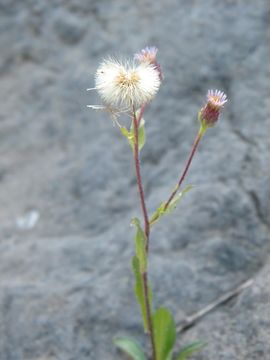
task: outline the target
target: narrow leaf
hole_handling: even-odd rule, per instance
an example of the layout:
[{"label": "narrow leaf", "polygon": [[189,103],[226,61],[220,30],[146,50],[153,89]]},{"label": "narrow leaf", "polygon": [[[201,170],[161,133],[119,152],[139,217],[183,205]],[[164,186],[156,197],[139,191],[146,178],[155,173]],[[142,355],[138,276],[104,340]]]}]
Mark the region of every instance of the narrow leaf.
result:
[{"label": "narrow leaf", "polygon": [[122,126],[121,125],[120,130],[122,134],[122,135],[126,137],[132,149],[134,149],[134,136],[133,132],[129,132],[126,127]]},{"label": "narrow leaf", "polygon": [[167,214],[168,213],[175,209],[178,204],[178,203],[183,196],[193,188],[193,186],[191,185],[187,185],[184,189],[184,190],[175,195],[175,196],[171,202],[166,210]]},{"label": "narrow leaf", "polygon": [[[142,117],[140,123],[138,130],[138,146],[140,151],[142,149],[144,145],[146,140],[145,127],[145,121]],[[134,137],[135,139],[134,131],[133,122],[132,122],[129,133],[132,139],[132,146],[134,146]]]},{"label": "narrow leaf", "polygon": [[135,243],[136,255],[139,261],[140,268],[140,272],[142,273],[146,271],[147,265],[146,245],[147,240],[145,234],[140,225],[140,221],[136,218],[134,218],[131,222],[136,228]]},{"label": "narrow leaf", "polygon": [[192,343],[188,345],[183,348],[182,349],[178,355],[176,359],[177,360],[185,360],[189,357],[194,353],[199,351],[207,345],[207,343],[206,342],[198,341],[193,343]]},{"label": "narrow leaf", "polygon": [[157,310],[153,316],[154,337],[155,343],[156,352],[157,360],[163,360],[169,358],[170,354],[172,351],[176,338],[176,329],[174,321],[172,316],[170,312],[165,308],[162,307]]},{"label": "narrow leaf", "polygon": [[164,211],[165,203],[161,203],[161,204],[157,209],[152,216],[150,220],[150,225],[152,225],[157,222],[160,218],[162,216],[166,213],[165,209]]},{"label": "narrow leaf", "polygon": [[[143,320],[144,328],[144,329],[147,333],[149,330],[147,318],[147,314],[146,309],[144,292],[143,277],[143,276],[140,271],[140,266],[139,261],[137,256],[134,256],[132,262],[132,266],[135,278],[135,283],[134,290],[136,298],[140,307]],[[150,306],[152,309],[152,291],[150,287],[149,288],[149,296]]]},{"label": "narrow leaf", "polygon": [[146,360],[146,357],[141,348],[139,344],[135,341],[129,338],[123,337],[118,337],[120,338],[115,338],[113,341],[116,346],[128,355],[134,360]]},{"label": "narrow leaf", "polygon": [[120,130],[124,137],[125,136],[127,138],[131,137],[130,136],[130,134],[126,127],[122,126],[121,125]]},{"label": "narrow leaf", "polygon": [[165,360],[172,360],[173,359],[172,352],[170,352],[166,358]]},{"label": "narrow leaf", "polygon": [[161,203],[161,204],[156,211],[155,211],[150,220],[150,225],[152,225],[158,221],[163,215],[168,214],[173,210],[175,209],[178,204],[178,203],[183,196],[194,187],[191,185],[189,185],[185,187],[184,190],[175,195],[175,196],[167,208],[165,209],[166,202]]}]

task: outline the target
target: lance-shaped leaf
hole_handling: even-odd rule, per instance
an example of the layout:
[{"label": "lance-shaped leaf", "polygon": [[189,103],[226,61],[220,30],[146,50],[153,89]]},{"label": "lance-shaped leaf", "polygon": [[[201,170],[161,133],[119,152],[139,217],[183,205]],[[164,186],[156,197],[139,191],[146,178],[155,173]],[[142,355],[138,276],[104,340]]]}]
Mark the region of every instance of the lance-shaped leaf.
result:
[{"label": "lance-shaped leaf", "polygon": [[162,307],[155,312],[153,316],[154,338],[155,343],[156,355],[157,360],[164,360],[169,359],[176,339],[176,329],[174,321],[172,315],[166,308]]},{"label": "lance-shaped leaf", "polygon": [[136,360],[146,360],[146,357],[141,348],[139,344],[135,341],[129,338],[125,337],[118,337],[113,340],[114,344],[120,349],[128,355],[131,359]]},{"label": "lance-shaped leaf", "polygon": [[133,218],[135,219],[132,219],[131,224],[135,226],[136,228],[135,243],[136,255],[139,261],[140,271],[142,273],[146,271],[147,265],[146,245],[147,241],[146,236],[144,232],[141,227],[140,222],[137,218]]},{"label": "lance-shaped leaf", "polygon": [[[122,135],[126,137],[132,149],[134,149],[135,134],[134,136],[134,134],[133,121],[130,128],[130,132],[126,127],[122,126],[121,125],[120,130],[122,134]],[[145,127],[145,121],[142,117],[138,130],[138,146],[140,151],[142,149],[144,145],[146,140]]]},{"label": "lance-shaped leaf", "polygon": [[[142,118],[140,122],[140,124],[138,130],[138,145],[140,151],[142,149],[144,145],[146,140],[145,127],[145,120]],[[130,134],[132,139],[132,143],[131,144],[133,148],[134,146],[134,141],[135,137],[134,132],[133,121],[130,128],[130,130],[129,134]]]},{"label": "lance-shaped leaf", "polygon": [[168,206],[165,209],[166,203],[167,202],[163,202],[154,213],[151,218],[150,221],[150,225],[152,225],[158,221],[163,215],[168,214],[174,210],[177,207],[178,203],[185,194],[193,188],[193,185],[189,185],[185,187],[184,190],[175,195],[174,197]]},{"label": "lance-shaped leaf", "polygon": [[123,136],[124,136],[129,139],[130,135],[130,133],[127,129],[126,127],[122,126],[121,125],[120,130],[121,132]]},{"label": "lance-shaped leaf", "polygon": [[128,129],[126,127],[122,126],[121,125],[120,130],[122,134],[122,135],[126,137],[132,149],[134,149],[134,136],[132,132],[128,131]]},{"label": "lance-shaped leaf", "polygon": [[182,349],[178,355],[176,359],[177,360],[185,360],[189,357],[194,353],[199,351],[207,345],[207,343],[206,342],[198,341],[193,343],[192,343],[182,348]]},{"label": "lance-shaped leaf", "polygon": [[[132,266],[135,278],[135,284],[134,289],[135,295],[140,307],[143,320],[144,328],[145,332],[149,332],[149,328],[147,319],[147,315],[145,299],[145,295],[143,279],[143,275],[140,271],[140,267],[139,260],[137,256],[134,256],[132,262]],[[150,308],[152,308],[152,291],[149,285],[148,286],[149,300],[150,304]]]}]

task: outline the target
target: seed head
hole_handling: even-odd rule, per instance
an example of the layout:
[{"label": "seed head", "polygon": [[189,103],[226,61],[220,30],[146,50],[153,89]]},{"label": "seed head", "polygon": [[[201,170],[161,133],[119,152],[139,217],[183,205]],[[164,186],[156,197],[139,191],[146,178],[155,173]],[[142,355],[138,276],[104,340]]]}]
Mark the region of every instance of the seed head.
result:
[{"label": "seed head", "polygon": [[222,109],[227,101],[227,97],[225,93],[219,90],[208,90],[207,97],[207,101],[204,107],[203,107],[199,113],[199,118],[200,122],[208,127],[210,127],[214,126],[216,122],[217,122]]},{"label": "seed head", "polygon": [[128,62],[122,63],[110,59],[101,63],[101,64],[97,70],[95,79],[96,81],[96,89],[105,103],[110,106],[116,107],[123,106],[128,107],[133,106],[137,108],[150,102],[156,94],[160,85],[159,73],[151,63],[142,63],[137,66]]}]

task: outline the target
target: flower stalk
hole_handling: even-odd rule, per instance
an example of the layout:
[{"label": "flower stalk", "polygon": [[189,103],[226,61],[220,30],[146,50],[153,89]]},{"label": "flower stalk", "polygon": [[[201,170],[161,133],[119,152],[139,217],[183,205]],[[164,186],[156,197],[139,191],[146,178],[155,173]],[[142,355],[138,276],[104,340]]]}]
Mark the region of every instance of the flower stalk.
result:
[{"label": "flower stalk", "polygon": [[171,202],[174,198],[181,186],[183,182],[191,164],[192,160],[200,142],[207,128],[206,127],[201,125],[201,126],[194,141],[192,148],[185,166],[183,172],[182,172],[178,182],[174,190],[169,197],[164,206],[164,210],[165,212]]},{"label": "flower stalk", "polygon": [[[145,202],[144,190],[143,188],[140,168],[139,149],[138,129],[139,125],[138,123],[142,116],[143,108],[142,108],[139,115],[139,117],[137,120],[135,108],[133,111],[133,116],[134,138],[134,161],[135,165],[138,190],[140,198],[141,207],[143,215],[144,221],[144,229],[146,242],[145,245],[146,255],[148,258],[149,246],[150,227],[148,214]],[[150,302],[149,290],[148,279],[148,271],[147,267],[142,275],[144,295],[145,304],[146,310],[146,314],[147,320],[152,351],[152,359],[156,360],[156,354],[154,336],[154,332],[152,318]]]}]

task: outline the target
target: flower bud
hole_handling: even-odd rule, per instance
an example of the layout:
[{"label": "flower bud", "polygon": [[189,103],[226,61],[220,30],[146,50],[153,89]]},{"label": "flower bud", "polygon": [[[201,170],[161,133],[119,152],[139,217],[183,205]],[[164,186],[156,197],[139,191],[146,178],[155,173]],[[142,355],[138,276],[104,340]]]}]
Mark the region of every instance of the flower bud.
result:
[{"label": "flower bud", "polygon": [[157,55],[158,49],[155,47],[146,47],[139,52],[134,55],[134,59],[140,62],[141,63],[148,63],[154,66],[154,67],[158,72],[160,80],[163,80],[163,76],[160,64],[157,61]]},{"label": "flower bud", "polygon": [[198,115],[199,120],[203,126],[208,127],[213,127],[218,120],[220,114],[222,109],[223,109],[224,105],[227,101],[227,97],[225,93],[219,90],[208,90],[207,97],[207,101],[205,105],[200,111]]}]

